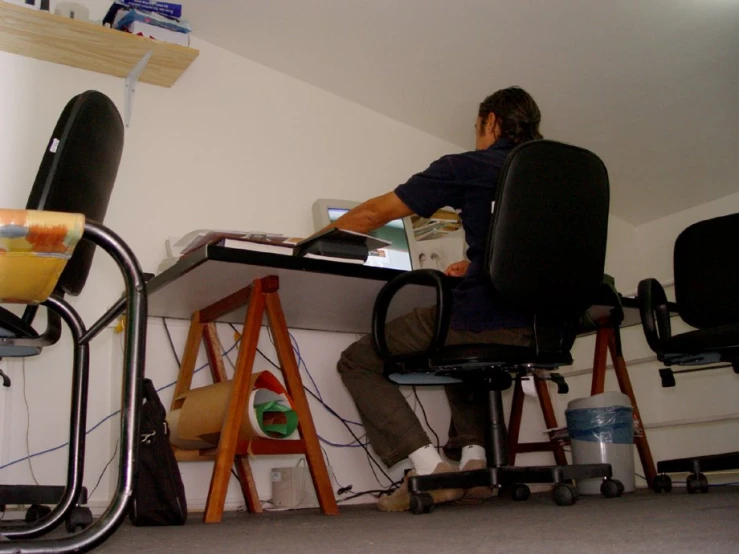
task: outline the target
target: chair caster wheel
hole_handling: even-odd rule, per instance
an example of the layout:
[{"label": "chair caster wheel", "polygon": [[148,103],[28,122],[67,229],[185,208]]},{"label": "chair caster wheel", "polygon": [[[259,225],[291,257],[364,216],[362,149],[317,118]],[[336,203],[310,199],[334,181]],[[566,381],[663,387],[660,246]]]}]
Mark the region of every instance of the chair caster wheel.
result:
[{"label": "chair caster wheel", "polygon": [[619,489],[619,496],[623,495],[623,494],[625,491],[625,487],[623,483],[620,480],[614,479],[613,480],[617,485]]},{"label": "chair caster wheel", "polygon": [[66,517],[65,524],[67,532],[72,533],[76,532],[78,529],[83,530],[91,525],[93,521],[92,512],[88,507],[75,506]]},{"label": "chair caster wheel", "polygon": [[612,479],[605,479],[601,484],[600,491],[602,495],[606,498],[613,498],[621,496],[624,490],[624,486],[620,481]]},{"label": "chair caster wheel", "polygon": [[510,492],[512,500],[517,501],[526,501],[530,496],[530,488],[525,484],[519,484],[513,484]]},{"label": "chair caster wheel", "polygon": [[51,513],[51,508],[45,505],[36,504],[32,504],[27,510],[25,516],[25,523],[32,523],[39,520],[47,515]]},{"label": "chair caster wheel", "polygon": [[651,488],[654,492],[659,493],[663,492],[667,493],[671,492],[672,488],[672,480],[668,475],[664,474],[656,475],[653,480]]},{"label": "chair caster wheel", "polygon": [[697,492],[700,492],[704,494],[708,492],[709,488],[707,479],[703,473],[696,474],[692,473],[687,478],[686,483],[687,489],[690,494],[693,494]]},{"label": "chair caster wheel", "polygon": [[420,493],[410,496],[410,509],[412,513],[417,515],[420,514],[433,512],[434,506],[433,497],[428,493]]},{"label": "chair caster wheel", "polygon": [[573,485],[561,483],[560,484],[556,484],[552,490],[552,495],[555,503],[560,506],[568,506],[572,505],[576,502],[578,495],[576,488]]}]

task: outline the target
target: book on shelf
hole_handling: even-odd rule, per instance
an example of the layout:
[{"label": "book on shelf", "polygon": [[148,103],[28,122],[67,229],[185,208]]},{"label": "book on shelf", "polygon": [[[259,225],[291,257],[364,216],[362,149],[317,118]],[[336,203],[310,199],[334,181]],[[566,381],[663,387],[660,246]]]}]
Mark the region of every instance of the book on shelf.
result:
[{"label": "book on shelf", "polygon": [[190,42],[189,34],[173,31],[165,28],[140,21],[134,21],[129,25],[122,29],[134,35],[140,36],[188,47]]},{"label": "book on shelf", "polygon": [[366,262],[369,252],[375,250],[389,246],[391,242],[368,235],[337,228],[331,228],[312,236],[297,243],[294,249],[294,255],[303,257],[314,256],[337,258],[348,261],[356,260],[362,263]]},{"label": "book on shelf", "polygon": [[135,8],[118,3],[114,3],[110,8],[103,20],[103,25],[110,25],[111,28],[119,30],[126,30],[135,22],[141,22],[156,26],[172,31],[186,34],[191,32],[191,25],[185,20],[164,15],[159,13]]},{"label": "book on shelf", "polygon": [[182,5],[178,3],[174,3],[151,0],[118,0],[118,2],[130,8],[138,8],[147,11],[154,12],[173,18],[180,18],[182,15]]}]

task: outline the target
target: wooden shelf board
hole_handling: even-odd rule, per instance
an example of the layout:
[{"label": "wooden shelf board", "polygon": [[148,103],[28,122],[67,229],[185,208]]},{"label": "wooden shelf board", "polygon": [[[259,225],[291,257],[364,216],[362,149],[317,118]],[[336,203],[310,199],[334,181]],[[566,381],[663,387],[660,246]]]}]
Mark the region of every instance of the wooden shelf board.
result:
[{"label": "wooden shelf board", "polygon": [[84,21],[73,20],[46,12],[33,10],[0,1],[0,50],[61,64],[125,78],[148,51],[152,51],[152,56],[140,77],[140,81],[161,86],[170,87],[198,55],[198,50],[129,34]]}]

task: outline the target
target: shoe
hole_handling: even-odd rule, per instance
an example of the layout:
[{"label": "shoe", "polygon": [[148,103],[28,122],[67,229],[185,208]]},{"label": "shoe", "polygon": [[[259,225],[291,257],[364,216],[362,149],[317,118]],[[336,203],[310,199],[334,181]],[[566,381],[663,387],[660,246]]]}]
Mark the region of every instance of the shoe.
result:
[{"label": "shoe", "polygon": [[[461,500],[462,502],[477,503],[490,498],[494,496],[493,488],[488,486],[477,486],[465,490],[464,494]],[[486,469],[487,467],[486,462],[482,460],[477,460],[473,459],[468,461],[464,466],[460,468],[460,471],[470,471]]]},{"label": "shoe", "polygon": [[[410,494],[408,488],[408,479],[416,474],[415,470],[411,470],[405,476],[403,482],[399,488],[391,494],[380,497],[377,503],[377,507],[379,511],[388,512],[398,512],[410,510]],[[428,491],[434,500],[434,504],[438,504],[457,501],[464,496],[464,489],[440,489],[436,490]],[[436,467],[432,473],[434,474],[443,473],[452,473],[457,471],[456,467],[450,464],[441,461]]]}]

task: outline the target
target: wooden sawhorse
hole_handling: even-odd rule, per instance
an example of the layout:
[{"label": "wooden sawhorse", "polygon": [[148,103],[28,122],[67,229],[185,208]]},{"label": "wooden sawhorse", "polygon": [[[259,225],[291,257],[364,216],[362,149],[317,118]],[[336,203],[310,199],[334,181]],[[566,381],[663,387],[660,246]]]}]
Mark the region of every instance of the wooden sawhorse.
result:
[{"label": "wooden sawhorse", "polygon": [[[591,392],[591,396],[604,392],[607,355],[609,351],[621,392],[629,397],[633,408],[634,430],[634,439],[647,480],[650,487],[657,473],[625,362],[616,342],[616,331],[606,318],[598,321],[597,325]],[[567,463],[563,447],[568,441],[553,437],[549,441],[529,443],[518,443],[522,415],[524,395],[520,380],[516,379],[509,422],[509,464],[514,466],[516,453],[547,451],[553,452],[557,465],[563,465]],[[534,382],[547,429],[557,429],[557,423],[546,382],[533,377]]]},{"label": "wooden sawhorse", "polygon": [[[248,455],[305,454],[321,509],[324,514],[336,516],[339,512],[299,372],[278,294],[279,280],[277,276],[267,276],[207,307],[193,313],[171,408],[176,409],[182,405],[177,399],[190,389],[200,345],[203,340],[214,384],[227,380],[221,345],[216,330],[216,319],[246,305],[247,309],[235,369],[231,395],[217,448],[194,451],[175,449],[177,460],[184,461],[215,460],[203,521],[207,523],[221,522],[232,467],[235,466],[248,511],[252,513],[261,513],[262,509],[248,459]],[[254,361],[265,310],[287,391],[293,401],[298,418],[299,440],[273,440],[255,437],[248,441],[238,440],[240,422],[248,401]]]}]

